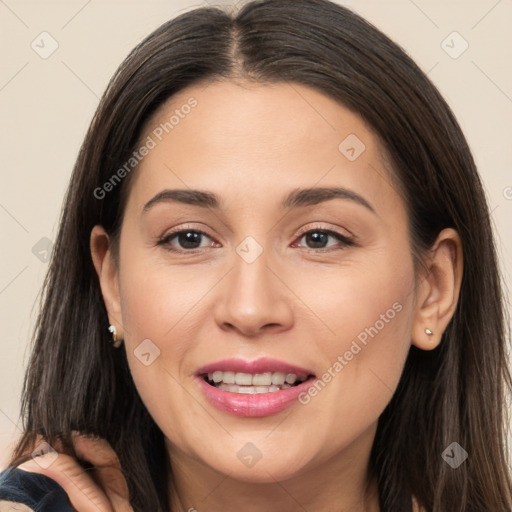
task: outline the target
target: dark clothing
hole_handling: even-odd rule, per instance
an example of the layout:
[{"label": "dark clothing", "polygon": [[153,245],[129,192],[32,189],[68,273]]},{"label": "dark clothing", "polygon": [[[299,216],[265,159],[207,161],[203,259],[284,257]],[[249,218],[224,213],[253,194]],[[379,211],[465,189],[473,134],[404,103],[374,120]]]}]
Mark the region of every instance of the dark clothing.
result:
[{"label": "dark clothing", "polygon": [[14,467],[9,467],[0,473],[0,500],[22,503],[37,512],[76,512],[70,502],[67,494],[61,486],[54,480],[44,475],[24,471]]}]

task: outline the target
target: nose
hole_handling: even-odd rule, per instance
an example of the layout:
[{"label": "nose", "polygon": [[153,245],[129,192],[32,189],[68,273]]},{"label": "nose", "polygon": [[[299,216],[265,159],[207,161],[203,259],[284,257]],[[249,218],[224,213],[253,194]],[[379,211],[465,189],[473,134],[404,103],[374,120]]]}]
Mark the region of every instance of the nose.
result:
[{"label": "nose", "polygon": [[293,323],[292,299],[293,295],[279,275],[279,265],[269,266],[265,251],[256,260],[249,263],[235,253],[233,260],[234,266],[223,281],[223,286],[218,289],[218,293],[215,310],[215,319],[220,328],[225,331],[234,330],[247,337],[256,337],[267,332],[276,333],[289,329]]}]

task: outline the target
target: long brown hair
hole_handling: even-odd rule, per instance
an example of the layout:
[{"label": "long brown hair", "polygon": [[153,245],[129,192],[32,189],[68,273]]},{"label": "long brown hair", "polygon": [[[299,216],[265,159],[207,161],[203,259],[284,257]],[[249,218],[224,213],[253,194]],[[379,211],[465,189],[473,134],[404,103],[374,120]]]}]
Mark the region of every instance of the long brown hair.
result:
[{"label": "long brown hair", "polygon": [[[51,262],[43,288],[42,302],[23,392],[24,432],[11,461],[31,451],[37,433],[43,435],[50,444],[59,439],[68,444],[72,429],[104,437],[119,455],[135,511],[168,511],[168,491],[171,469],[165,450],[163,435],[141,402],[131,377],[124,349],[114,351],[109,343],[108,319],[90,254],[89,239],[92,227],[100,223],[115,239],[121,226],[128,179],[122,180],[102,199],[96,193],[131,156],[149,117],[171,96],[200,80],[243,78],[261,83],[294,82],[310,86],[357,112],[382,140],[408,209],[412,253],[420,259],[443,228],[453,227],[461,237],[464,256],[464,272],[457,309],[437,349],[427,352],[411,347],[399,386],[380,419],[371,455],[371,470],[378,480],[381,511],[386,512],[409,511],[411,494],[430,512],[512,511],[511,483],[506,451],[505,398],[512,386],[507,360],[506,315],[488,206],[473,158],[454,115],[433,84],[405,52],[372,25],[349,10],[326,0],[253,0],[233,15],[212,7],[194,9],[160,26],[131,52],[118,69],[102,97],[80,151],[67,192]],[[454,440],[469,453],[469,458],[454,471],[440,455]]]}]

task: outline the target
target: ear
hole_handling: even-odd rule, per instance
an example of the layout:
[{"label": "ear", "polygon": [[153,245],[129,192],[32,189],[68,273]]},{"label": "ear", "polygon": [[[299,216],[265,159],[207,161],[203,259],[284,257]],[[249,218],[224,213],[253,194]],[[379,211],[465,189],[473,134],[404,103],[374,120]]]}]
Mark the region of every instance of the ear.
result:
[{"label": "ear", "polygon": [[[416,307],[412,330],[412,344],[423,350],[431,350],[438,346],[441,341],[442,335],[456,310],[463,273],[463,262],[462,243],[456,230],[448,228],[441,231],[432,247],[427,263],[427,272],[420,279],[420,283],[416,291]],[[434,333],[430,336],[426,333],[425,329],[429,329]]]},{"label": "ear", "polygon": [[99,280],[103,298],[108,314],[110,324],[116,326],[118,339],[124,339],[123,331],[117,266],[112,254],[110,237],[101,225],[95,225],[91,232],[90,243],[91,255]]}]

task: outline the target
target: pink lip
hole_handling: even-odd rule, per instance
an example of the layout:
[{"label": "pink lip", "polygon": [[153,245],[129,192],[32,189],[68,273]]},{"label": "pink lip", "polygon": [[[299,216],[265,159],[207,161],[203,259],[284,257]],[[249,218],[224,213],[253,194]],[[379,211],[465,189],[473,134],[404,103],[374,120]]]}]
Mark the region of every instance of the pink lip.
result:
[{"label": "pink lip", "polygon": [[243,417],[258,417],[271,415],[282,411],[295,402],[298,402],[298,398],[301,393],[307,392],[307,390],[314,382],[317,378],[310,378],[298,385],[278,391],[265,393],[251,394],[244,394],[222,390],[215,387],[206,382],[203,377],[197,376],[196,380],[209,402],[219,410]]},{"label": "pink lip", "polygon": [[252,361],[248,361],[241,359],[232,358],[218,361],[204,366],[197,370],[196,375],[200,376],[215,371],[229,371],[256,374],[270,372],[281,372],[287,374],[294,374],[300,377],[306,377],[315,373],[313,371],[278,360],[269,358],[262,358]]},{"label": "pink lip", "polygon": [[220,361],[201,367],[196,373],[196,380],[208,401],[219,410],[241,417],[260,417],[275,414],[282,411],[297,401],[300,394],[305,393],[317,378],[311,377],[297,386],[273,392],[252,394],[245,394],[221,390],[211,385],[204,380],[204,375],[217,370],[239,372],[255,374],[257,373],[274,372],[292,373],[301,377],[312,376],[312,371],[274,359],[263,358],[251,362],[240,359],[229,359]]}]

